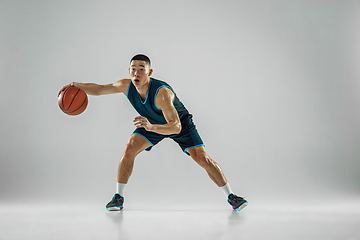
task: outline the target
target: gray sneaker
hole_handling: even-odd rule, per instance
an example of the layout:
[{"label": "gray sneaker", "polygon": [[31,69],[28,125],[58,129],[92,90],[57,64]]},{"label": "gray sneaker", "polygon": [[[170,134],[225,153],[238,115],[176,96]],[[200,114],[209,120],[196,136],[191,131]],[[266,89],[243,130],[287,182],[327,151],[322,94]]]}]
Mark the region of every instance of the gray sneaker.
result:
[{"label": "gray sneaker", "polygon": [[239,197],[231,193],[231,194],[228,195],[228,202],[233,208],[235,210],[239,211],[248,205],[248,201],[241,197]]},{"label": "gray sneaker", "polygon": [[120,194],[116,193],[110,202],[106,205],[106,209],[109,211],[119,211],[123,209],[124,196],[123,198]]}]

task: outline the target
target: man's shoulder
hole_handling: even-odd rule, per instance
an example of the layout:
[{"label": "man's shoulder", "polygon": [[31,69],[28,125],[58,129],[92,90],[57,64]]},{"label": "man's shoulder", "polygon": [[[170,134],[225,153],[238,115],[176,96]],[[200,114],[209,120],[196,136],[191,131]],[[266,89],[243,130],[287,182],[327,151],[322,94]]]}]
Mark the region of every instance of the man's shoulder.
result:
[{"label": "man's shoulder", "polygon": [[165,81],[152,78],[151,77],[152,82],[151,84],[153,89],[154,87],[156,91],[160,91],[163,88],[167,88],[171,90],[172,91],[173,91],[172,87],[166,82]]},{"label": "man's shoulder", "polygon": [[121,79],[117,81],[113,84],[116,85],[128,85],[130,83],[131,79]]},{"label": "man's shoulder", "polygon": [[162,95],[167,94],[172,95],[174,94],[172,90],[169,86],[163,85],[158,89],[157,94],[158,95]]},{"label": "man's shoulder", "polygon": [[128,87],[131,81],[130,79],[122,79],[117,81],[112,85],[115,87],[120,91],[126,94]]}]

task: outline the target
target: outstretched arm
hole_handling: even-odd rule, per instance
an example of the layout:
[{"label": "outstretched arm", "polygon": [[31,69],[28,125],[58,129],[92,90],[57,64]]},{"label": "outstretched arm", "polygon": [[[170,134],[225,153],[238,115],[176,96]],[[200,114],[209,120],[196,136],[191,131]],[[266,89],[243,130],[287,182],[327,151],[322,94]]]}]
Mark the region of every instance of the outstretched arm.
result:
[{"label": "outstretched arm", "polygon": [[61,89],[59,93],[65,89],[71,86],[74,86],[79,88],[83,90],[86,94],[91,95],[101,95],[118,93],[122,92],[126,95],[129,83],[130,83],[130,79],[123,79],[114,83],[103,85],[92,83],[80,83],[74,82],[65,86]]},{"label": "outstretched arm", "polygon": [[152,124],[144,117],[140,116],[135,118],[134,123],[135,121],[135,126],[139,128],[144,127],[145,130],[155,132],[159,134],[168,135],[175,134],[179,134],[181,130],[181,123],[177,112],[173,104],[174,94],[168,87],[164,87],[159,90],[155,100],[156,105],[161,109],[165,118],[167,122],[166,124]]}]

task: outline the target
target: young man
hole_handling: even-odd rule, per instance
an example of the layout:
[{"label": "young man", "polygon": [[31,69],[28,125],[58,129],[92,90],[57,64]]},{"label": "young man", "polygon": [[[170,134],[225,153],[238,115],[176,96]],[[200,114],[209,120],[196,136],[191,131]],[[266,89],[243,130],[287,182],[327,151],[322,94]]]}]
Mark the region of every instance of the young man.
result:
[{"label": "young man", "polygon": [[118,93],[122,93],[126,95],[130,102],[140,115],[134,119],[134,124],[136,128],[129,140],[118,167],[117,184],[117,191],[113,198],[106,206],[107,210],[121,210],[123,207],[124,197],[124,190],[132,172],[135,158],[139,153],[145,150],[150,151],[152,147],[165,138],[170,138],[177,142],[184,152],[195,160],[200,166],[204,168],[213,182],[223,190],[227,197],[229,204],[233,206],[233,209],[240,210],[247,205],[247,201],[241,197],[234,195],[222,171],[216,162],[207,155],[204,145],[198,133],[192,120],[192,116],[180,101],[171,87],[165,82],[151,78],[153,71],[151,67],[150,59],[146,56],[140,54],[135,56],[131,59],[129,71],[130,79],[123,79],[111,84],[104,85],[100,85],[92,83],[72,83],[64,87],[62,90],[70,86],[75,86],[83,90],[89,95],[101,95]]}]

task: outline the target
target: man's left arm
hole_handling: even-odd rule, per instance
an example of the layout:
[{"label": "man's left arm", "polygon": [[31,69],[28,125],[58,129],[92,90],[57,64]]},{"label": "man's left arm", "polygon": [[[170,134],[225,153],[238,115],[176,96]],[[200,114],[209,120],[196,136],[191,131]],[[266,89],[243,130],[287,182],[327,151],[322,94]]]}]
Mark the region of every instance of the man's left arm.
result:
[{"label": "man's left arm", "polygon": [[166,120],[167,124],[151,124],[145,117],[139,116],[134,119],[135,126],[139,128],[143,127],[145,130],[154,132],[159,134],[166,135],[179,134],[181,130],[181,123],[177,112],[173,104],[174,96],[175,98],[174,94],[168,87],[164,87],[159,90],[155,99],[156,106],[161,109]]}]

